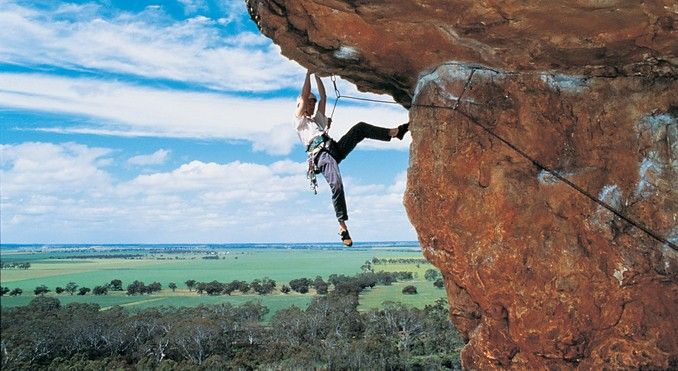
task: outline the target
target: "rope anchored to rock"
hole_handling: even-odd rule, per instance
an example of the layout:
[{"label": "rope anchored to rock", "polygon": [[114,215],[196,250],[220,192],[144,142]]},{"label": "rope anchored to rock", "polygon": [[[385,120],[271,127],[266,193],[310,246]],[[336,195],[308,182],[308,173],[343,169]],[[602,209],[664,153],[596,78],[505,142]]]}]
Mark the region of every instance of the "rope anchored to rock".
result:
[{"label": "rope anchored to rock", "polygon": [[[654,239],[666,245],[678,253],[678,246],[657,232],[618,210],[614,207],[591,194],[580,186],[569,180],[531,156],[523,150],[482,123],[476,118],[465,112],[458,109],[463,96],[470,84],[475,72],[476,68],[472,68],[468,78],[461,93],[453,106],[446,106],[431,104],[412,103],[410,107],[415,107],[450,110],[456,112],[481,129],[507,146],[512,150],[527,160],[539,169],[548,173],[557,179],[600,206],[611,212],[616,216],[630,224]],[[336,97],[330,118],[333,117],[338,102],[340,98],[350,99],[360,101],[385,104],[400,104],[394,101],[383,100],[351,96],[341,94],[336,83],[336,78],[333,74],[331,78],[334,88]]]}]

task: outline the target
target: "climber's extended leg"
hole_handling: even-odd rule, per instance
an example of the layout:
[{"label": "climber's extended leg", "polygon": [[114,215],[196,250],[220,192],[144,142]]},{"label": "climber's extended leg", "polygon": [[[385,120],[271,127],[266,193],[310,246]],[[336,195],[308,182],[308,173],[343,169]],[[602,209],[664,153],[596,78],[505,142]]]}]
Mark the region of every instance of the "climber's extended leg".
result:
[{"label": "climber's extended leg", "polygon": [[345,195],[341,176],[337,162],[328,152],[323,152],[318,156],[317,165],[328,183],[332,193],[332,201],[340,227],[340,233],[342,241],[346,246],[351,246],[352,244],[345,221],[348,220],[347,208],[345,199]]},{"label": "climber's extended leg", "polygon": [[340,140],[336,142],[335,156],[338,163],[339,163],[364,139],[373,139],[383,141],[389,141],[394,137],[402,138],[408,128],[407,123],[396,128],[389,129],[368,124],[364,122],[360,122],[351,128]]}]

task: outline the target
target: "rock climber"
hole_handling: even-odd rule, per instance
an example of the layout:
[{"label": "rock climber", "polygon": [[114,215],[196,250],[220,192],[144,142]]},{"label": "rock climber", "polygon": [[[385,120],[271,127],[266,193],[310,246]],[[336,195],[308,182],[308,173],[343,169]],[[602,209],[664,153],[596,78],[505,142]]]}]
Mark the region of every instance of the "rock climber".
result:
[{"label": "rock climber", "polygon": [[301,141],[309,156],[309,175],[315,183],[315,174],[322,173],[330,187],[332,194],[332,201],[339,224],[339,233],[342,243],[349,248],[353,243],[346,224],[348,217],[343,184],[338,165],[356,146],[360,142],[366,138],[384,141],[389,141],[394,137],[402,140],[409,127],[409,123],[402,124],[395,128],[383,128],[360,122],[352,127],[342,138],[336,141],[327,134],[332,122],[325,116],[326,100],[326,92],[321,78],[315,74],[315,79],[320,99],[319,102],[311,91],[311,84],[310,80],[311,72],[307,71],[301,93],[298,99],[295,114],[295,127]]}]

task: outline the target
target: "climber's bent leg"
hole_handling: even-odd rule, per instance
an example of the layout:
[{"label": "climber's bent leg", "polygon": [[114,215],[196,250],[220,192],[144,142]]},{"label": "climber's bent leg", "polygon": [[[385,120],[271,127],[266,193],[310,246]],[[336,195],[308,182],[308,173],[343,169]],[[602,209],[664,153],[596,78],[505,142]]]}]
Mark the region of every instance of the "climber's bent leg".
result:
[{"label": "climber's bent leg", "polygon": [[335,155],[337,163],[340,163],[356,146],[359,143],[364,139],[373,139],[383,141],[390,141],[392,137],[390,133],[390,129],[371,125],[364,122],[360,122],[352,127],[336,144],[336,151]]}]

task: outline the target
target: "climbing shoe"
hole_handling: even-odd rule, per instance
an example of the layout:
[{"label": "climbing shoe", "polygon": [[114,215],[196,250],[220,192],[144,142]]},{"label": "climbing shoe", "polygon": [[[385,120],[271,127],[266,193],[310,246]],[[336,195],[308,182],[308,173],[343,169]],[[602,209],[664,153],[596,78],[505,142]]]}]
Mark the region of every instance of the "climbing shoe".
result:
[{"label": "climbing shoe", "polygon": [[341,237],[341,240],[344,245],[348,247],[351,247],[353,242],[349,234],[348,230],[344,230],[339,233]]},{"label": "climbing shoe", "polygon": [[398,131],[396,135],[397,138],[401,140],[403,139],[404,135],[408,132],[409,128],[409,122],[398,126]]}]

